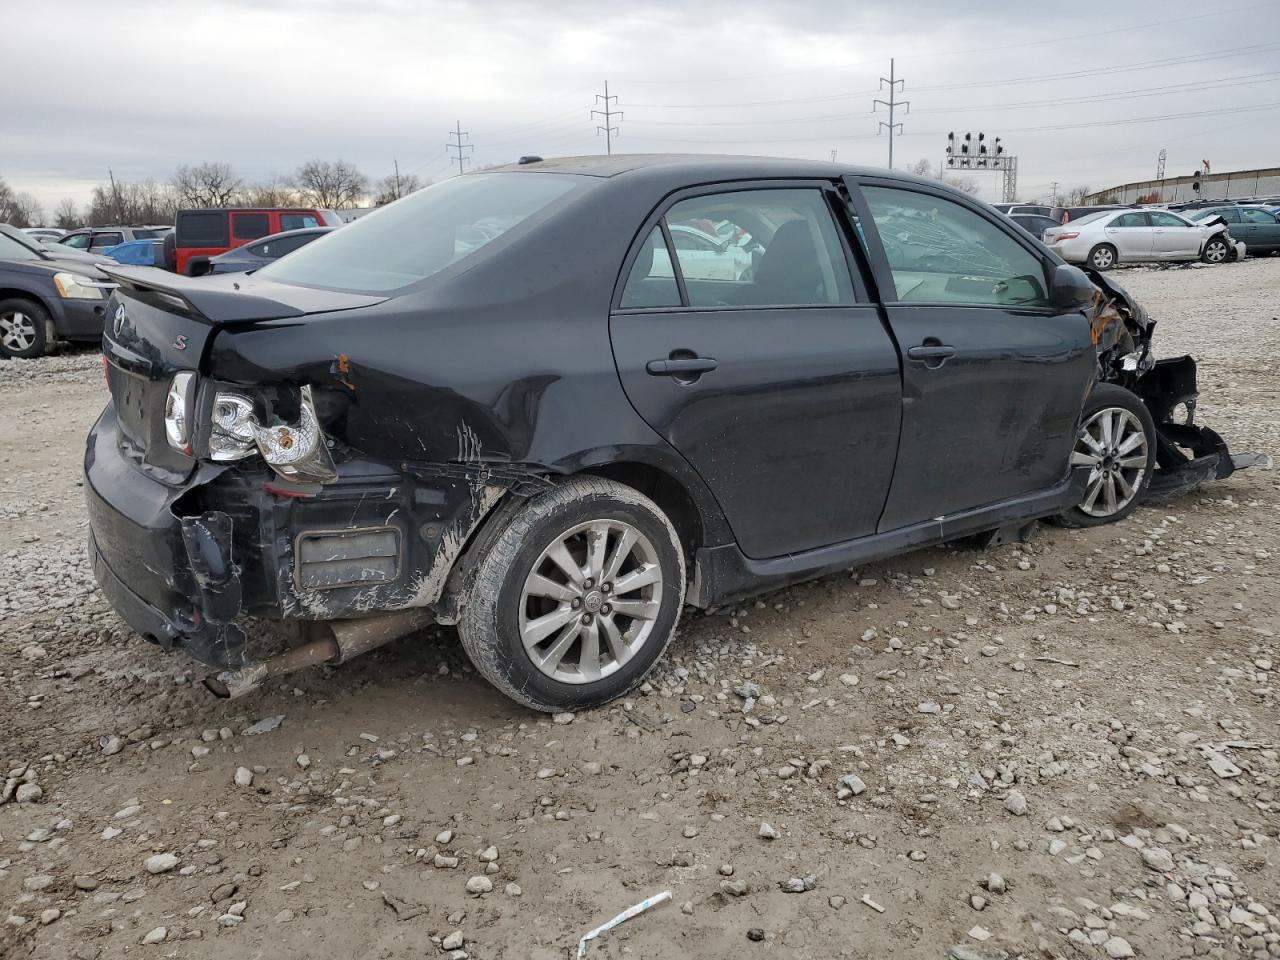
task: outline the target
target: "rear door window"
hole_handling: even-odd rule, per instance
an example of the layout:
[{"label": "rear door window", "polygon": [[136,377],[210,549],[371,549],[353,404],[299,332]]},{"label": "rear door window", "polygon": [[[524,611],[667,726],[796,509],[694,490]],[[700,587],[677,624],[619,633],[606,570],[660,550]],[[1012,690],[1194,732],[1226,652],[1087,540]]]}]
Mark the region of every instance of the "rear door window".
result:
[{"label": "rear door window", "polygon": [[1277,222],[1276,217],[1266,211],[1254,209],[1244,209],[1239,211],[1242,222],[1248,223],[1274,225]]},{"label": "rear door window", "polygon": [[1148,227],[1147,216],[1145,213],[1135,212],[1123,214],[1117,217],[1108,225],[1110,227],[1131,228]]},{"label": "rear door window", "polygon": [[99,232],[93,234],[90,247],[95,250],[119,244],[123,242],[123,235],[118,232]]},{"label": "rear door window", "polygon": [[665,307],[676,307],[681,305],[681,298],[669,252],[660,227],[655,227],[638,250],[621,297],[620,306],[625,309]]},{"label": "rear door window", "polygon": [[762,307],[839,305],[855,303],[851,276],[836,226],[821,189],[789,188],[734,191],[690,198],[674,204],[665,216],[690,307]]},{"label": "rear door window", "polygon": [[270,233],[269,218],[268,213],[232,213],[231,218],[233,239],[238,241],[253,240],[266,236]]},{"label": "rear door window", "polygon": [[59,241],[62,244],[74,249],[83,250],[88,248],[90,243],[90,235],[87,233],[70,235]]},{"label": "rear door window", "polygon": [[199,211],[178,214],[177,227],[177,242],[179,247],[225,247],[230,246],[228,216],[224,211]]}]

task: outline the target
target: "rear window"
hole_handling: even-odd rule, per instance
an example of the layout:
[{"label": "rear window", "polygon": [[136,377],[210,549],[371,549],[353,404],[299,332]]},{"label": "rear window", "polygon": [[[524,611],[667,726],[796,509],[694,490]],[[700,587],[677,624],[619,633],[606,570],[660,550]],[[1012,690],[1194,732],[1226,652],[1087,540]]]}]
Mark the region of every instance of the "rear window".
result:
[{"label": "rear window", "polygon": [[593,178],[559,174],[531,173],[494,173],[459,176],[418,191],[345,226],[258,272],[257,276],[303,285],[373,293],[389,293],[431,276],[470,256],[509,232],[518,229],[545,208],[577,188],[584,188]]},{"label": "rear window", "polygon": [[148,228],[134,228],[132,232],[134,239],[154,239],[158,238],[167,232],[167,228],[158,228],[154,229]]},{"label": "rear window", "polygon": [[228,216],[224,211],[182,213],[178,214],[177,227],[177,245],[181,247],[229,247]]},{"label": "rear window", "polygon": [[316,214],[280,214],[280,233],[296,229],[317,227],[321,225],[319,218]]},{"label": "rear window", "polygon": [[266,236],[271,232],[269,226],[269,215],[265,213],[232,213],[232,228],[234,238],[238,240],[253,240]]}]

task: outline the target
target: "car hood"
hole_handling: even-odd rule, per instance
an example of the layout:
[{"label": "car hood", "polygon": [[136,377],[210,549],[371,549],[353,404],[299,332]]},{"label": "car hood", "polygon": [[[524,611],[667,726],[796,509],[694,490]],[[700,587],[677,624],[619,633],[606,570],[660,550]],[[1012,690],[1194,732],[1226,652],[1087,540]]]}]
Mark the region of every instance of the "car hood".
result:
[{"label": "car hood", "polygon": [[106,274],[90,263],[47,259],[38,260],[0,260],[0,268],[8,272],[16,272],[34,276],[46,276],[51,277],[58,272],[69,272],[95,280],[107,280]]}]

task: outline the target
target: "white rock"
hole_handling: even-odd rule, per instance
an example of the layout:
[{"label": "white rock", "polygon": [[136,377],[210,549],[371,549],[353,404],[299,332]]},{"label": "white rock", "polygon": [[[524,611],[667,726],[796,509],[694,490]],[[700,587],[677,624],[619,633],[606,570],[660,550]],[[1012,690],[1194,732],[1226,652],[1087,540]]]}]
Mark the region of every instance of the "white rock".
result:
[{"label": "white rock", "polygon": [[1021,791],[1015,789],[1009,791],[1004,802],[1004,807],[1007,811],[1015,816],[1025,816],[1027,812],[1028,807],[1026,799]]},{"label": "white rock", "polygon": [[766,822],[762,822],[759,827],[758,837],[771,840],[779,838],[779,832],[770,824]]},{"label": "white rock", "polygon": [[244,787],[250,787],[253,783],[253,773],[249,768],[241,766],[237,768],[234,774],[234,782],[237,786]]},{"label": "white rock", "polygon": [[167,935],[167,928],[163,926],[159,926],[149,931],[142,939],[142,943],[148,945],[158,944],[164,941]]},{"label": "white rock", "polygon": [[151,856],[144,861],[144,866],[148,873],[155,875],[167,872],[173,870],[177,865],[179,861],[178,857],[171,853],[163,853]]},{"label": "white rock", "polygon": [[1149,869],[1159,872],[1168,872],[1174,869],[1174,862],[1172,854],[1163,848],[1153,847],[1147,847],[1140,852],[1144,863]]},{"label": "white rock", "polygon": [[1135,956],[1135,952],[1127,940],[1122,937],[1117,936],[1113,936],[1104,942],[1103,947],[1104,951],[1114,960],[1124,960],[1124,958],[1131,958]]},{"label": "white rock", "polygon": [[468,893],[475,895],[480,895],[489,893],[493,887],[492,881],[488,877],[481,875],[477,875],[469,878],[464,887]]}]

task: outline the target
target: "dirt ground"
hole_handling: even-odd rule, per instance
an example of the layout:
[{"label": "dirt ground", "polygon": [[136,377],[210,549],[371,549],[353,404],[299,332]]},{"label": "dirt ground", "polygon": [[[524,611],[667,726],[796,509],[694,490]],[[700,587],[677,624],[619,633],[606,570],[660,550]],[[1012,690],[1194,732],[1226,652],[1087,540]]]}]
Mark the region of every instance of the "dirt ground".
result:
[{"label": "dirt ground", "polygon": [[[1280,956],[1280,736],[1275,665],[1280,655],[1280,481],[1269,467],[1255,468],[1112,527],[1083,532],[1043,527],[1025,547],[933,549],[764,597],[742,609],[687,616],[668,658],[634,699],[574,718],[537,716],[503,699],[474,674],[448,629],[418,634],[344,667],[295,674],[242,701],[217,702],[199,688],[200,667],[135,638],[98,596],[85,557],[80,465],[83,436],[107,397],[96,352],[81,349],[38,361],[0,361],[0,408],[6,410],[0,468],[0,775],[0,957],[39,958],[570,958],[582,934],[644,898],[670,889],[673,898],[593,942],[588,957],[898,957],[902,958]],[[1129,269],[1116,274],[1158,319],[1158,354],[1198,356],[1203,400],[1199,416],[1239,450],[1280,451],[1280,257],[1213,268]]]}]

